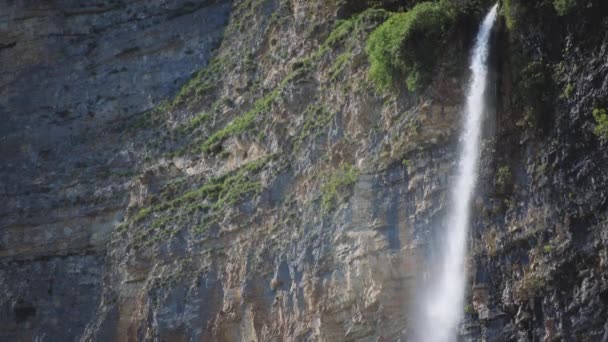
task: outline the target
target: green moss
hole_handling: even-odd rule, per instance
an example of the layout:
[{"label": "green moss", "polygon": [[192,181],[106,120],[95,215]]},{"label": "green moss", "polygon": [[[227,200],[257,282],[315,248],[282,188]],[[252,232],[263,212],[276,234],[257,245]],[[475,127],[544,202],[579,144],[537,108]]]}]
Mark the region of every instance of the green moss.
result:
[{"label": "green moss", "polygon": [[217,194],[217,201],[212,205],[212,209],[217,210],[222,210],[233,205],[242,198],[246,194],[258,193],[262,188],[260,182],[251,180],[251,176],[259,172],[264,167],[271,157],[267,158],[263,158],[249,163],[242,167],[233,175],[224,179],[221,187]]},{"label": "green moss", "polygon": [[351,34],[357,23],[358,16],[357,18],[356,16],[346,20],[338,20],[334,26],[334,29],[331,31],[323,45],[327,47],[331,47],[344,40],[347,36]]},{"label": "green moss", "polygon": [[145,207],[147,208],[143,208],[134,216],[133,221],[137,223],[138,222],[140,222],[147,218],[152,212],[152,209],[149,207]]},{"label": "green moss", "polygon": [[[344,43],[357,32],[364,29],[367,22],[378,21],[387,16],[385,10],[370,9],[349,19],[336,22],[335,26],[319,49],[311,56],[294,63],[292,71],[287,75],[283,79],[275,89],[258,100],[253,104],[252,108],[230,122],[225,126],[214,133],[206,139],[198,139],[194,151],[200,153],[210,153],[217,152],[222,142],[229,137],[238,135],[254,129],[255,124],[258,120],[259,116],[271,110],[272,104],[276,101],[284,87],[291,81],[309,72],[315,68],[319,59],[329,51]],[[336,59],[329,71],[330,76],[333,80],[341,74],[353,55],[350,46]],[[190,131],[208,116],[201,116],[200,120],[196,119],[184,126],[183,131]],[[188,150],[193,150],[191,146],[176,153],[183,153]],[[348,44],[354,44],[354,40]]]},{"label": "green moss", "polygon": [[577,5],[577,4],[576,0],[553,0],[553,5],[556,11],[559,16],[563,16],[567,15],[571,13],[576,9]]},{"label": "green moss", "polygon": [[574,92],[574,86],[571,84],[573,83],[568,83],[564,89],[562,94],[561,97],[562,98],[568,99],[571,98]]},{"label": "green moss", "polygon": [[187,192],[176,198],[155,207],[155,210],[161,211],[173,208],[185,208],[188,210],[194,209],[189,205],[205,200],[212,203],[201,207],[214,210],[220,210],[226,207],[234,204],[245,195],[261,190],[261,183],[250,180],[251,176],[260,171],[263,166],[268,162],[269,158],[262,158],[246,164],[230,175],[225,175],[213,178],[198,188]]},{"label": "green moss", "polygon": [[370,60],[370,74],[379,90],[386,90],[393,86],[403,77],[407,77],[407,88],[411,91],[418,91],[425,87],[429,81],[431,72],[434,66],[437,57],[441,51],[441,42],[445,38],[448,29],[453,22],[454,13],[440,3],[423,2],[418,4],[408,12],[394,14],[384,23],[373,31],[366,43],[366,51]]},{"label": "green moss", "polygon": [[352,52],[348,51],[341,54],[337,57],[335,61],[331,67],[329,71],[330,79],[332,80],[336,80],[339,75],[341,74],[352,57]]},{"label": "green moss", "polygon": [[594,132],[597,136],[603,139],[608,139],[608,115],[605,108],[597,108],[593,110],[593,116],[595,120],[596,124]]},{"label": "green moss", "polygon": [[509,166],[504,165],[506,166],[501,166],[497,171],[495,178],[495,182],[496,186],[500,188],[503,188],[512,181],[511,180],[512,175]]},{"label": "green moss", "polygon": [[[382,9],[370,8],[361,13],[344,20],[338,20],[334,25],[333,29],[313,57],[315,59],[323,55],[327,52],[335,48],[340,44],[344,44],[345,42],[354,43],[354,40],[350,40],[351,37],[357,37],[359,33],[367,29],[369,25],[373,26],[376,23],[382,22],[389,17],[389,12]],[[346,51],[350,50],[349,46]]]},{"label": "green moss", "polygon": [[549,244],[547,244],[543,246],[543,252],[546,254],[548,254],[552,252],[554,248],[553,245]]},{"label": "green moss", "polygon": [[329,212],[335,208],[339,192],[344,191],[356,183],[359,175],[359,171],[354,165],[342,164],[339,169],[327,178],[321,188],[321,206],[324,212]]},{"label": "green moss", "polygon": [[286,75],[276,88],[261,98],[254,102],[252,108],[240,116],[234,119],[221,129],[217,131],[201,143],[197,150],[199,153],[210,153],[219,150],[220,144],[227,138],[241,134],[252,128],[259,115],[266,113],[270,111],[273,103],[278,99],[283,89],[293,80],[310,71],[313,67],[313,63],[310,58],[305,58],[298,62],[294,63],[292,71]]},{"label": "green moss", "polygon": [[516,27],[517,23],[517,13],[518,5],[514,2],[518,0],[503,0],[502,6],[503,14],[505,19],[505,23],[508,29],[512,30]]},{"label": "green moss", "polygon": [[549,74],[544,63],[540,61],[533,61],[524,66],[524,67],[521,71],[518,78],[518,90],[520,98],[526,99],[537,98],[543,93],[543,88],[548,85]]},{"label": "green moss", "polygon": [[203,142],[199,148],[200,152],[208,153],[217,148],[226,138],[243,133],[249,128],[250,128],[255,121],[257,116],[262,113],[267,112],[270,110],[272,104],[279,95],[279,89],[276,89],[255,102],[252,109],[251,109],[241,116],[228,123],[225,127],[216,132]]},{"label": "green moss", "polygon": [[196,234],[202,232],[222,218],[226,210],[249,196],[259,193],[263,189],[260,181],[256,179],[258,174],[274,156],[269,156],[251,162],[230,173],[209,179],[198,187],[178,194],[174,194],[187,182],[182,181],[163,188],[160,203],[152,207],[143,208],[123,225],[130,225],[136,232],[133,239],[135,247],[139,248],[152,245],[157,242],[173,237],[184,227],[191,227]]},{"label": "green moss", "polygon": [[530,127],[536,127],[540,117],[549,110],[547,105],[555,86],[551,79],[551,74],[547,65],[542,61],[533,61],[529,62],[525,57],[517,56],[514,59],[514,70],[516,70],[515,79],[514,104],[521,108],[524,115],[520,124],[526,124]]},{"label": "green moss", "polygon": [[224,70],[224,61],[219,57],[215,57],[210,61],[208,66],[195,74],[180,90],[170,103],[170,107],[173,108],[189,104],[197,103],[201,101],[204,95],[209,93],[216,88],[217,76]]},{"label": "green moss", "polygon": [[414,69],[416,70],[413,70],[407,75],[406,82],[407,89],[413,92],[418,90],[422,88],[422,85],[428,83],[428,78],[431,76],[418,69]]},{"label": "green moss", "polygon": [[122,223],[115,227],[115,233],[120,234],[124,233],[128,228],[130,226],[125,222]]},{"label": "green moss", "polygon": [[334,114],[327,108],[321,104],[317,103],[311,103],[305,110],[303,114],[305,120],[295,141],[295,148],[297,149],[308,137],[322,134],[323,130],[326,130],[331,121],[334,117]]},{"label": "green moss", "polygon": [[191,118],[190,120],[176,128],[177,131],[183,134],[189,133],[193,131],[209,120],[210,116],[208,112],[204,112]]},{"label": "green moss", "polygon": [[219,57],[214,57],[209,63],[207,67],[197,72],[183,85],[175,96],[171,99],[166,100],[162,102],[154,108],[140,115],[129,128],[129,130],[145,128],[158,128],[164,124],[163,117],[166,113],[181,107],[185,107],[200,103],[203,99],[205,95],[209,94],[215,90],[218,80],[218,78],[224,69],[226,63]]}]

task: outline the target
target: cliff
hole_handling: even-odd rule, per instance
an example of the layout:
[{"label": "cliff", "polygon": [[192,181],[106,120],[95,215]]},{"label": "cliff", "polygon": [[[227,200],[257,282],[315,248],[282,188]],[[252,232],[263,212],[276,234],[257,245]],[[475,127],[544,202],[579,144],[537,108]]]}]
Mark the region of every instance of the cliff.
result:
[{"label": "cliff", "polygon": [[[424,274],[446,207],[447,191],[456,158],[456,142],[467,79],[468,53],[481,15],[491,5],[489,1],[450,1],[430,5],[417,1],[214,0],[198,1],[99,2],[59,1],[3,2],[0,26],[0,72],[1,191],[5,200],[0,213],[0,340],[119,340],[198,341],[394,341],[407,339],[414,289]],[[473,212],[466,319],[461,332],[464,339],[491,341],[608,341],[608,235],[606,227],[608,56],[608,5],[601,0],[502,1],[501,19],[492,39],[492,91],[487,95],[494,108],[484,123],[481,178]]]}]

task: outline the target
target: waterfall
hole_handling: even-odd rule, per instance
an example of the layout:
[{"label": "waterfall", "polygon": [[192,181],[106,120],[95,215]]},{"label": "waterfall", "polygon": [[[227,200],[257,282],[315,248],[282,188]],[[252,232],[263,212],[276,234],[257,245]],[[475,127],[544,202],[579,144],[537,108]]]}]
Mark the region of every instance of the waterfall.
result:
[{"label": "waterfall", "polygon": [[466,275],[465,270],[465,263],[467,251],[467,240],[471,202],[478,175],[482,116],[485,110],[484,95],[486,88],[488,68],[487,64],[490,33],[496,18],[498,4],[495,4],[485,17],[480,27],[471,56],[470,68],[472,73],[467,94],[463,126],[460,139],[458,168],[455,182],[451,187],[450,200],[443,241],[439,259],[431,269],[431,284],[427,285],[422,296],[422,302],[418,310],[419,322],[415,328],[418,342],[447,342],[456,340],[458,326],[463,317]]}]

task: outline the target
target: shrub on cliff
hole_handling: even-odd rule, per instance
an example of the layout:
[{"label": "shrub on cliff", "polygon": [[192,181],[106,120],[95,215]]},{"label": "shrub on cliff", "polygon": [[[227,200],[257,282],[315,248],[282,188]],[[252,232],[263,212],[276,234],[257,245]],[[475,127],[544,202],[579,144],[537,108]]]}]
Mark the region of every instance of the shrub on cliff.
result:
[{"label": "shrub on cliff", "polygon": [[596,122],[596,127],[595,125],[594,133],[599,137],[603,139],[608,139],[608,115],[605,109],[601,108],[595,108],[592,113],[594,118]]},{"label": "shrub on cliff", "polygon": [[438,55],[441,51],[440,43],[445,37],[447,31],[454,18],[452,11],[440,3],[421,2],[407,12],[393,14],[388,20],[373,31],[367,42],[366,51],[369,57],[371,65],[370,70],[370,75],[380,90],[386,90],[405,77],[408,90],[413,91],[419,90],[428,84],[433,66]]},{"label": "shrub on cliff", "polygon": [[568,14],[575,10],[575,9],[577,5],[576,0],[553,0],[553,5],[558,15],[563,16]]},{"label": "shrub on cliff", "polygon": [[337,170],[327,178],[321,188],[322,197],[321,206],[324,212],[328,212],[334,209],[339,192],[343,191],[356,183],[359,175],[359,171],[355,166],[346,164],[341,164],[339,169]]},{"label": "shrub on cliff", "polygon": [[516,14],[518,6],[510,0],[503,0],[502,6],[501,7],[507,28],[511,30],[516,26],[517,18]]}]

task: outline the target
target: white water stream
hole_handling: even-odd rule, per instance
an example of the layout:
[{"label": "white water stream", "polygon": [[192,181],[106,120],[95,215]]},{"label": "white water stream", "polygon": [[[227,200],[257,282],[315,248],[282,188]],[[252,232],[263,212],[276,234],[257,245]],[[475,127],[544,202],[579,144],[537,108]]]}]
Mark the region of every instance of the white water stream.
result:
[{"label": "white water stream", "polygon": [[470,67],[472,74],[467,95],[464,116],[464,124],[461,132],[458,169],[455,181],[450,190],[450,203],[439,259],[432,268],[431,279],[434,281],[423,290],[418,322],[416,328],[418,342],[451,342],[457,340],[457,329],[464,315],[465,284],[466,280],[465,263],[467,252],[467,237],[469,233],[469,225],[471,204],[478,175],[478,167],[480,151],[482,118],[485,108],[484,94],[486,89],[488,69],[487,65],[490,34],[497,15],[497,3],[485,17],[477,35],[471,58]]}]

